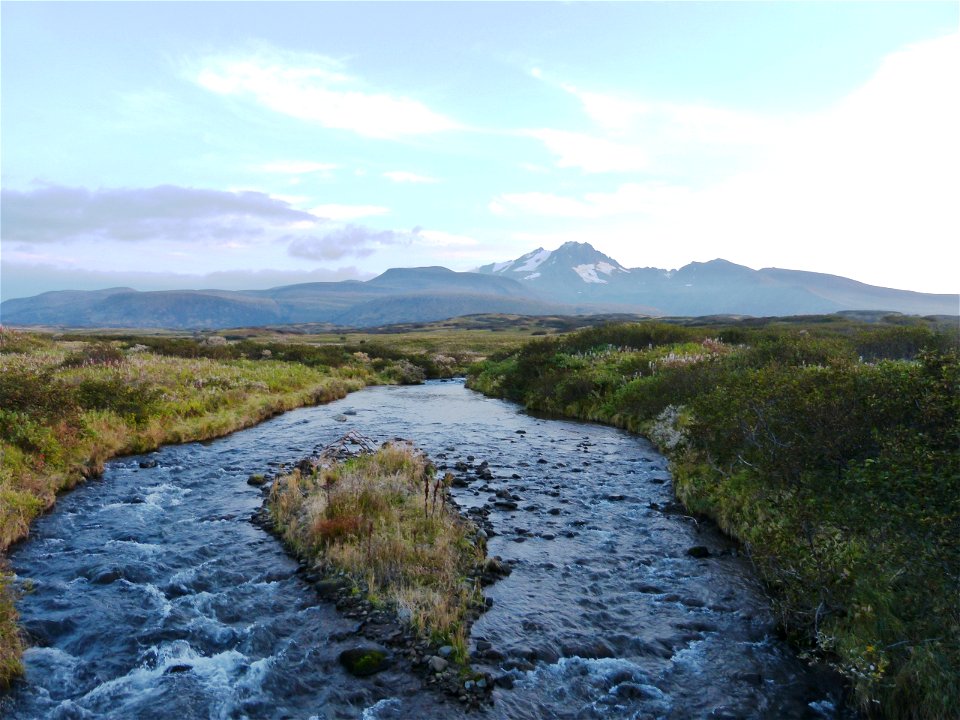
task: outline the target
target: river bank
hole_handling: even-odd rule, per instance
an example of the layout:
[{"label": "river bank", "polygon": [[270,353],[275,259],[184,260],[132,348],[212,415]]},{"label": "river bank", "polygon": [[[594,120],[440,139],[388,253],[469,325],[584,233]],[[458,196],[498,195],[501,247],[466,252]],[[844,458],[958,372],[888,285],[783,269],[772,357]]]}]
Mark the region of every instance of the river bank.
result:
[{"label": "river bank", "polygon": [[587,330],[564,338],[530,343],[518,352],[503,354],[474,369],[467,384],[492,396],[509,398],[535,411],[602,422],[649,435],[670,456],[677,496],[692,513],[711,518],[743,545],[771,593],[782,632],[807,653],[833,665],[849,679],[858,707],[868,714],[894,718],[950,719],[960,701],[954,679],[960,671],[960,618],[956,613],[958,550],[954,535],[960,518],[960,405],[957,392],[960,370],[954,336],[912,328],[870,328],[845,334],[786,327],[751,332],[742,327],[691,329],[648,323]]}]

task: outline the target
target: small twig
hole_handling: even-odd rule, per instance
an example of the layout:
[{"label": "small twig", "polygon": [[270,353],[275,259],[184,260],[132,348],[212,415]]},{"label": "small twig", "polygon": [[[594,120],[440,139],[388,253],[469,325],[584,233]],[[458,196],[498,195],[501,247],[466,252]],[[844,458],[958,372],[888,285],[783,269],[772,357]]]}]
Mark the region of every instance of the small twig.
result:
[{"label": "small twig", "polygon": [[915,641],[908,640],[904,640],[885,646],[884,649],[886,650],[905,645],[919,645],[925,643],[941,641],[944,638],[940,637],[935,638],[931,638]]}]

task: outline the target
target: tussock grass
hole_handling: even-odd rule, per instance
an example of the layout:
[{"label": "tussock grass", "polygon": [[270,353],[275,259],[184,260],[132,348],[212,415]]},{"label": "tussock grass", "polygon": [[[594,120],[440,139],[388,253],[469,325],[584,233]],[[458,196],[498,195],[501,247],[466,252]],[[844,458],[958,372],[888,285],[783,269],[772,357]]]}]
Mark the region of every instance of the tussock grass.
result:
[{"label": "tussock grass", "polygon": [[275,481],[267,504],[273,521],[287,545],[305,561],[320,566],[326,571],[345,571],[363,587],[372,600],[400,609],[426,638],[453,645],[461,661],[466,658],[466,616],[470,606],[482,600],[478,587],[466,579],[483,559],[484,549],[472,541],[477,529],[447,504],[447,478],[437,478],[427,458],[407,444],[387,444],[377,451],[347,460],[321,463],[311,472],[296,471]]}]

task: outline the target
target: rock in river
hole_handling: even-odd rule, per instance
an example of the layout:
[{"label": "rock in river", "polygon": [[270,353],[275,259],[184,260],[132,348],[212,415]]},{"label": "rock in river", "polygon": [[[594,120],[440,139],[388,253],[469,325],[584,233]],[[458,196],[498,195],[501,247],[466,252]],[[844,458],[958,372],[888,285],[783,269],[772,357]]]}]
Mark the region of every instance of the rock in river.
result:
[{"label": "rock in river", "polygon": [[389,663],[388,654],[382,649],[371,646],[365,646],[344,650],[339,657],[339,661],[349,673],[359,677],[370,676],[385,669]]}]

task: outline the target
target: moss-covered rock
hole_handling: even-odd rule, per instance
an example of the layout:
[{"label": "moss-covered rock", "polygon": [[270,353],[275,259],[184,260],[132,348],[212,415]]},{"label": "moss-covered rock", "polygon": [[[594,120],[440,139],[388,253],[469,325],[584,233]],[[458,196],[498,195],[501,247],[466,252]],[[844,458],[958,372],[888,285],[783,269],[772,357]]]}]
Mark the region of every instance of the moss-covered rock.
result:
[{"label": "moss-covered rock", "polygon": [[377,673],[387,668],[389,664],[389,655],[385,650],[371,646],[364,646],[345,650],[340,654],[339,661],[350,674],[359,677],[366,677]]}]

